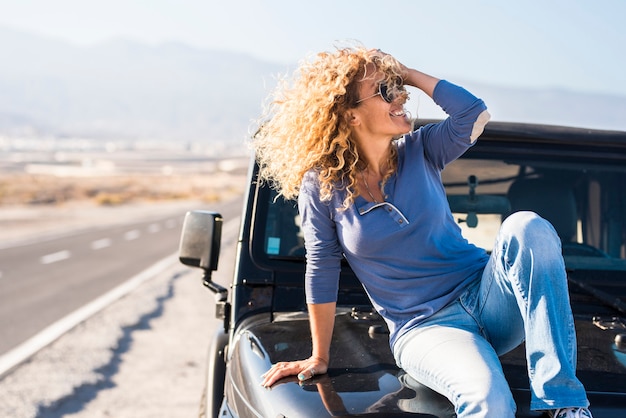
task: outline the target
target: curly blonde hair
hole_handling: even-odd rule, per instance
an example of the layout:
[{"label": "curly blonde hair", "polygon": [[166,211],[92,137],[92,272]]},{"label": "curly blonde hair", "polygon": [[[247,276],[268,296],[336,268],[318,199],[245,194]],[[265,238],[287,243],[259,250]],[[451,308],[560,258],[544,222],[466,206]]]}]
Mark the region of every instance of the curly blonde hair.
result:
[{"label": "curly blonde hair", "polygon": [[[358,83],[377,74],[383,74],[384,80],[391,84],[401,79],[401,67],[397,60],[389,55],[359,47],[337,48],[334,53],[326,52],[318,53],[313,61],[303,61],[290,79],[286,77],[280,80],[256,132],[252,139],[252,143],[260,169],[259,180],[266,181],[286,199],[292,199],[297,197],[304,174],[313,168],[318,173],[321,200],[329,201],[334,190],[343,189],[347,192],[343,204],[346,209],[353,201],[358,191],[356,174],[366,167],[366,162],[360,160],[357,144],[351,137],[351,130],[345,117],[346,111],[358,106]],[[384,165],[383,184],[395,171],[397,165],[395,144],[390,144],[389,161]]]}]

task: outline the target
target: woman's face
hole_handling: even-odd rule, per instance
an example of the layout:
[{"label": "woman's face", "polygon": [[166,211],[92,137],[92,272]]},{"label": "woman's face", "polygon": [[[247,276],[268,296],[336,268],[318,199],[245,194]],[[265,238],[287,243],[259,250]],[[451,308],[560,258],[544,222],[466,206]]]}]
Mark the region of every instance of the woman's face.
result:
[{"label": "woman's face", "polygon": [[354,133],[359,137],[366,139],[368,137],[384,137],[393,138],[409,132],[412,126],[411,121],[404,107],[407,96],[403,86],[388,86],[384,84],[380,87],[384,77],[381,73],[376,73],[372,77],[368,77],[358,83],[358,95],[357,105],[352,111],[359,121],[358,125],[352,125]]}]

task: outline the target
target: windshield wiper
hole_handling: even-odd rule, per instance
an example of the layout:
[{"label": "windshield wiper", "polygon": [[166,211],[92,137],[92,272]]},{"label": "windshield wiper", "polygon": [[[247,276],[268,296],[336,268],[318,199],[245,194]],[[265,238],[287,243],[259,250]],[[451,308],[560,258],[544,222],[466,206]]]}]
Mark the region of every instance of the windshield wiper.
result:
[{"label": "windshield wiper", "polygon": [[626,303],[619,298],[614,296],[595,287],[578,280],[572,278],[568,276],[568,280],[578,286],[582,290],[586,293],[592,296],[597,300],[606,305],[615,309],[621,313],[626,315]]}]

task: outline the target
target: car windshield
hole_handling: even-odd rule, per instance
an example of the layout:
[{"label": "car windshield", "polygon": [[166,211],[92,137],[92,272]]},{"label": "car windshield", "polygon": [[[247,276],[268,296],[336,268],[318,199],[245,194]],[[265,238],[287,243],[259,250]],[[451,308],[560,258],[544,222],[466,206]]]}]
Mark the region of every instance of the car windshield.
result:
[{"label": "car windshield", "polygon": [[626,270],[624,234],[626,223],[626,167],[568,162],[548,161],[529,163],[526,158],[522,161],[497,159],[474,159],[467,157],[451,163],[442,174],[451,209],[466,238],[471,242],[490,251],[501,222],[508,214],[522,210],[532,210],[551,222],[562,240],[567,267],[578,267],[582,265],[595,269],[617,269]]},{"label": "car windshield", "polygon": [[[626,270],[626,168],[615,165],[590,164],[569,161],[561,163],[554,161],[529,162],[527,157],[511,158],[475,158],[469,153],[448,166],[442,173],[443,180],[452,212],[465,237],[476,245],[491,251],[500,223],[511,213],[521,210],[533,210],[552,223],[562,240],[566,265],[571,268]],[[271,192],[264,231],[264,253],[268,258],[301,259],[305,252],[296,202],[283,200]]]}]

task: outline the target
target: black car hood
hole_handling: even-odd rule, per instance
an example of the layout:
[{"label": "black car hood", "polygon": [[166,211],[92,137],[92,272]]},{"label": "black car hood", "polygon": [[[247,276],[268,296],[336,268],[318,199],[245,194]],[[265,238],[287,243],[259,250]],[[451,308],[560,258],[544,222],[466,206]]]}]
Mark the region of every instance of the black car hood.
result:
[{"label": "black car hood", "polygon": [[[455,417],[453,407],[444,397],[421,385],[396,366],[388,344],[388,336],[384,323],[376,314],[348,312],[338,312],[331,349],[331,360],[328,373],[300,384],[295,377],[281,380],[269,390],[260,386],[261,376],[273,363],[309,357],[311,348],[310,332],[307,315],[302,313],[286,314],[276,317],[271,323],[268,318],[241,327],[230,346],[225,392],[229,406],[236,416],[285,417],[361,416],[374,417],[416,416],[439,417]],[[584,316],[576,319],[579,342],[579,376],[587,389],[595,418],[626,417],[626,351],[615,345],[615,334],[626,330],[619,330],[619,318],[608,317],[601,319]],[[504,370],[518,404],[518,417],[540,416],[529,410],[530,395],[523,346],[502,357]]]}]

